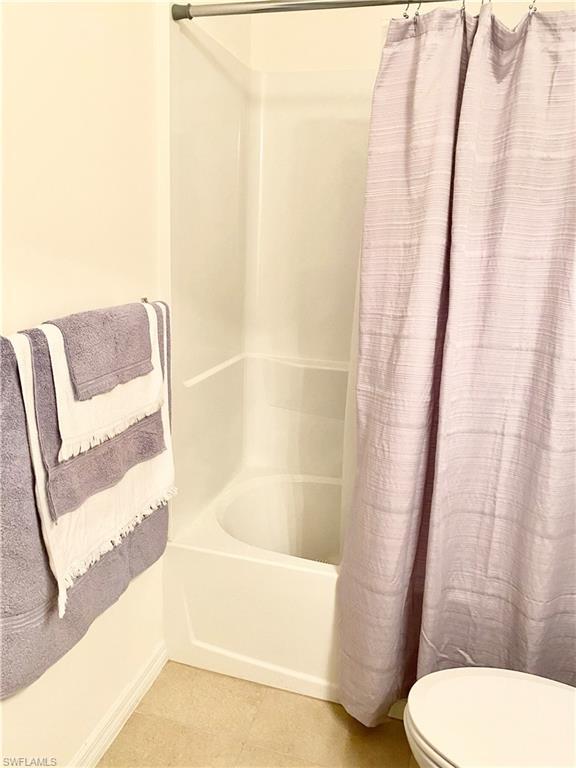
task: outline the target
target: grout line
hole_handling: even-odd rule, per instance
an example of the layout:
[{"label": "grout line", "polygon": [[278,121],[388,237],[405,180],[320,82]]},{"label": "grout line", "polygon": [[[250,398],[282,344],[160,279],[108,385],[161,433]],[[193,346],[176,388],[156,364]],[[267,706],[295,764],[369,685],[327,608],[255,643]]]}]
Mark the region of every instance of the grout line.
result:
[{"label": "grout line", "polygon": [[231,768],[239,768],[237,767],[241,765],[241,758],[247,743],[247,742],[243,740],[239,742],[240,747],[235,758],[234,762],[234,766],[231,766]]},{"label": "grout line", "polygon": [[190,721],[182,719],[176,716],[172,716],[164,712],[160,713],[156,712],[144,712],[141,711],[132,713],[131,717],[140,717],[157,721],[161,729],[163,724],[177,726],[189,732],[195,736],[219,736],[224,732],[231,740],[236,742],[240,749],[238,753],[239,758],[243,747],[246,742],[244,736],[225,729],[213,727],[201,726],[197,725],[195,721],[191,719]]},{"label": "grout line", "polygon": [[262,684],[256,683],[261,690],[261,695],[255,708],[254,714],[246,731],[245,740],[240,753],[239,756],[240,757],[246,745],[249,745],[250,737],[253,727],[263,705],[268,690],[268,686]]}]

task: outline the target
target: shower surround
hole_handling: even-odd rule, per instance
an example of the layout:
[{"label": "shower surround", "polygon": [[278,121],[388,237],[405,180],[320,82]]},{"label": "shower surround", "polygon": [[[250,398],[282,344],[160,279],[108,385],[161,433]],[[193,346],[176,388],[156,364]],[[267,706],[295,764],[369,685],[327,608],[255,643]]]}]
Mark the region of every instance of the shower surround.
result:
[{"label": "shower surround", "polygon": [[[339,46],[303,71],[289,69],[267,49],[282,20],[249,20],[239,18],[173,26],[172,35],[172,208],[174,368],[174,434],[180,495],[173,507],[171,539],[166,558],[165,609],[169,656],[174,660],[322,698],[335,699],[334,602],[340,546],[342,467],[351,334],[361,233],[370,99],[380,40],[376,34],[371,66],[346,57]],[[340,19],[340,36],[344,38],[346,20]]]}]

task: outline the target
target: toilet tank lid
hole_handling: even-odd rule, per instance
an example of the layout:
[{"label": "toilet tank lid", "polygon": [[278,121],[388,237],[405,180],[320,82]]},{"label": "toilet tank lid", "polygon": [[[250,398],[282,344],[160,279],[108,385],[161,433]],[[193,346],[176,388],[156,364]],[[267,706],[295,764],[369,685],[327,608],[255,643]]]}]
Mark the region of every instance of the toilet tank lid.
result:
[{"label": "toilet tank lid", "polygon": [[536,676],[514,671],[488,668],[463,668],[435,672],[420,679],[410,691],[407,704],[412,723],[419,735],[433,751],[458,768],[574,768],[576,764],[576,688]]}]

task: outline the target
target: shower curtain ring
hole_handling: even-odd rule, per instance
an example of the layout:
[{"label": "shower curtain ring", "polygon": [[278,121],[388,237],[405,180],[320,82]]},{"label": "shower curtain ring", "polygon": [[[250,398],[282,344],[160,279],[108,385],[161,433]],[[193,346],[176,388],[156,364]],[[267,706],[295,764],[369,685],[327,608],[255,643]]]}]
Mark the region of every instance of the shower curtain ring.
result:
[{"label": "shower curtain ring", "polygon": [[532,0],[532,1],[529,6],[529,15],[532,15],[537,12],[537,9],[536,0]]},{"label": "shower curtain ring", "polygon": [[422,3],[423,2],[419,2],[419,3],[416,10],[414,14],[414,18],[418,17],[420,14],[420,10]]},{"label": "shower curtain ring", "polygon": [[409,9],[410,2],[408,2],[405,9],[403,13],[403,17],[406,19],[410,18],[409,17],[408,9]]},{"label": "shower curtain ring", "polygon": [[462,0],[461,13],[463,17],[466,13],[466,7],[465,0]]}]

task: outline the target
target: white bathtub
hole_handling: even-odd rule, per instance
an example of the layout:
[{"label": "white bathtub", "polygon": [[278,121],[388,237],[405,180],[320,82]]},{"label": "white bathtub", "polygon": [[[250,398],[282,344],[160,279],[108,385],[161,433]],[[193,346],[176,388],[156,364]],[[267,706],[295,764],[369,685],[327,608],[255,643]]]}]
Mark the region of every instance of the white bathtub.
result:
[{"label": "white bathtub", "polygon": [[168,652],[170,658],[191,665],[324,699],[336,700],[334,609],[340,534],[340,481],[313,476],[253,474],[236,479],[215,501],[210,504],[176,540],[169,543],[165,560],[166,576],[165,602]]}]

